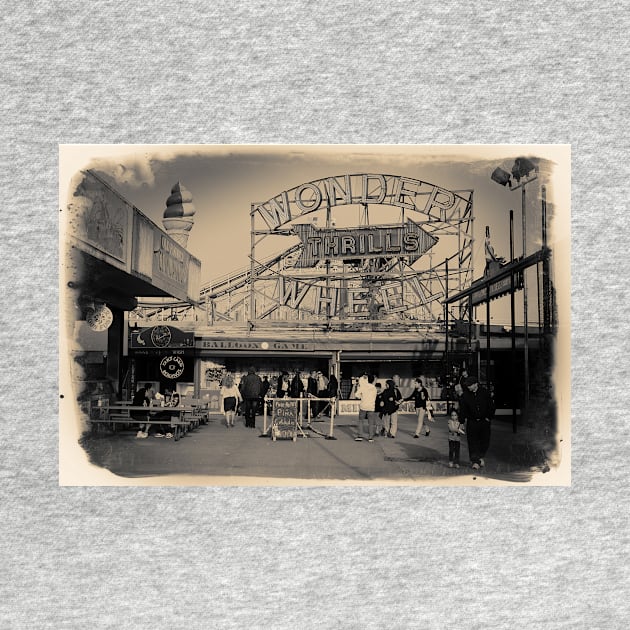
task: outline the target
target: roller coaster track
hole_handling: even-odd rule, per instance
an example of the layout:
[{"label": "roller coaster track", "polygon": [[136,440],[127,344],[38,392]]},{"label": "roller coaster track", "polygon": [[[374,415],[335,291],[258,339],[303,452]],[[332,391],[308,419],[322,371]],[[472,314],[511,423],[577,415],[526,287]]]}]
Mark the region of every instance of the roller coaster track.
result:
[{"label": "roller coaster track", "polygon": [[[215,299],[223,296],[228,293],[248,285],[251,277],[251,267],[246,267],[233,273],[225,275],[218,279],[203,286],[200,290],[200,296],[202,301],[205,299]],[[260,263],[254,267],[254,278],[269,269],[268,268],[276,264],[300,250],[302,245],[298,243]]]}]

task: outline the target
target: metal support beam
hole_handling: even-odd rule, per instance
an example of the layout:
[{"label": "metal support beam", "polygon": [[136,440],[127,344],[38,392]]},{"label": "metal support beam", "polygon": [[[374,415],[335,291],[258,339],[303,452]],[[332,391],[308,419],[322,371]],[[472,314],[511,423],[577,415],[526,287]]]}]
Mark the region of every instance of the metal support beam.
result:
[{"label": "metal support beam", "polygon": [[[512,390],[511,394],[512,400],[512,423],[513,433],[517,433],[516,400],[516,385],[517,381],[516,370],[516,342],[515,319],[515,289],[514,272],[511,268],[510,278],[511,282],[510,303],[511,342],[511,362],[512,384]],[[510,208],[510,259],[513,264],[514,261],[514,211]]]}]

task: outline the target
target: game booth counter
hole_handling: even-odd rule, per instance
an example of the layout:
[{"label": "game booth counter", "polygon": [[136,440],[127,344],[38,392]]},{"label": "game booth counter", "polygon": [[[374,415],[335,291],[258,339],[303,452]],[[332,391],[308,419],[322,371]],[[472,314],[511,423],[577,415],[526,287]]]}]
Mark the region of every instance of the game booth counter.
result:
[{"label": "game booth counter", "polygon": [[[229,371],[238,383],[252,366],[261,378],[269,381],[268,396],[275,396],[278,378],[283,371],[300,374],[306,393],[308,375],[317,370],[328,377],[333,373],[339,382],[336,413],[355,413],[355,403],[349,400],[353,381],[364,373],[373,373],[384,388],[387,379],[393,378],[405,397],[413,390],[415,378],[421,373],[431,398],[437,402],[443,396],[443,389],[438,383],[438,372],[441,366],[440,353],[433,352],[440,340],[425,342],[405,338],[394,339],[390,337],[379,340],[373,333],[363,343],[354,336],[329,334],[321,338],[309,331],[299,333],[291,339],[287,333],[282,340],[263,331],[255,337],[250,333],[239,338],[236,330],[231,330],[229,340],[222,334],[205,335],[203,330],[184,321],[177,327],[165,322],[149,327],[131,326],[129,332],[123,392],[131,392],[147,383],[151,384],[156,392],[166,395],[176,391],[183,398],[201,399],[211,413],[220,413],[219,398],[222,380]],[[404,402],[403,411],[409,405]]]}]

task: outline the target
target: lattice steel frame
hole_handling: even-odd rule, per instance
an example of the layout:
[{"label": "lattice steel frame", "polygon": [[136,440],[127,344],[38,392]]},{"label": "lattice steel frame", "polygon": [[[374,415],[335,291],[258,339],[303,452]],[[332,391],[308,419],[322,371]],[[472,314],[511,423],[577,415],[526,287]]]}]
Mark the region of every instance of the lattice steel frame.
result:
[{"label": "lattice steel frame", "polygon": [[[381,322],[394,320],[433,326],[444,317],[443,300],[447,290],[449,295],[467,288],[473,280],[473,190],[468,190],[447,191],[461,200],[454,216],[435,216],[401,208],[401,222],[403,226],[409,217],[428,233],[440,239],[449,239],[446,257],[434,265],[430,251],[411,266],[402,258],[391,256],[348,264],[325,260],[312,269],[302,270],[293,266],[301,250],[301,243],[295,244],[264,260],[258,260],[255,249],[270,236],[296,237],[290,226],[296,221],[292,219],[271,227],[265,223],[260,211],[261,203],[252,203],[250,210],[250,265],[245,268],[202,287],[201,295],[206,304],[209,325],[222,322],[247,321],[253,326],[272,325],[280,320],[325,325],[330,328],[355,321]],[[350,313],[347,308],[347,297],[340,306],[340,297],[348,291],[367,291],[369,300],[375,301],[380,294],[379,304],[359,304],[366,309]],[[353,203],[345,205],[360,208],[359,225],[369,225],[369,206],[386,204]],[[467,319],[468,304],[449,307],[449,318]],[[326,228],[334,227],[331,221],[332,204],[326,198]],[[299,217],[299,223],[312,212],[304,212]],[[398,176],[381,176],[390,179]]]}]

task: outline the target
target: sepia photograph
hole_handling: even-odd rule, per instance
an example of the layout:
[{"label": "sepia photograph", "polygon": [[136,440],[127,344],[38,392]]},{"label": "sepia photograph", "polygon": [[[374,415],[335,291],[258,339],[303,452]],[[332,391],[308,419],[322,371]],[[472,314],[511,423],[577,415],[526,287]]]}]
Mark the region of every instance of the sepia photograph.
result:
[{"label": "sepia photograph", "polygon": [[59,145],[59,188],[60,332],[59,481],[61,485],[215,485],[226,486],[431,485],[438,486],[571,485],[570,358],[570,147],[566,145]]}]

